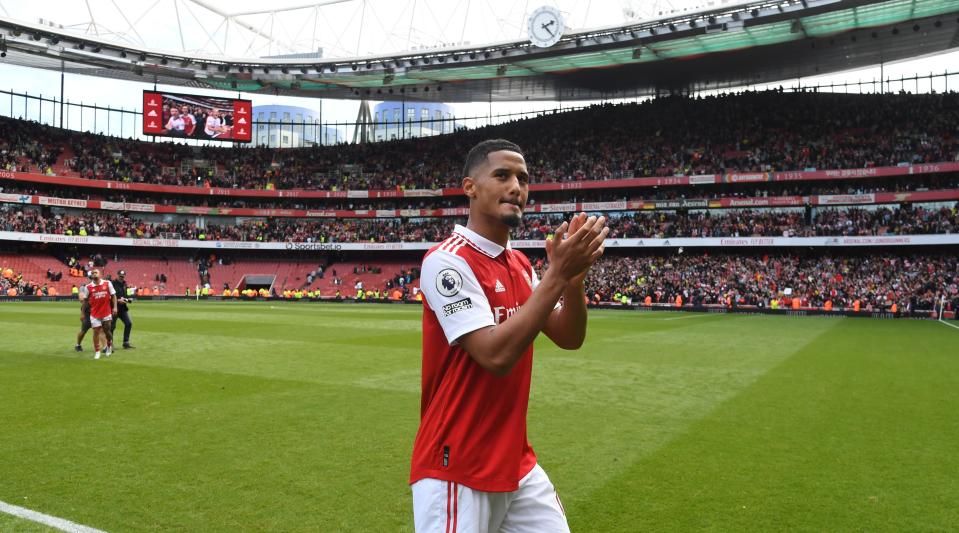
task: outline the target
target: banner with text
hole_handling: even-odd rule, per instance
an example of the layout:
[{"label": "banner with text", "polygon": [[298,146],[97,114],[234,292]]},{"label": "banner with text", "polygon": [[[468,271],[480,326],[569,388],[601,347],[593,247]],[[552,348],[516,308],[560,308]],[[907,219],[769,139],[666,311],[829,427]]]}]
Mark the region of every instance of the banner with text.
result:
[{"label": "banner with text", "polygon": [[[553,191],[700,185],[725,182],[732,183],[833,180],[839,180],[959,172],[959,162],[942,162],[929,164],[853,169],[796,171],[763,173],[748,173],[732,172],[720,176],[712,175],[679,176],[540,183],[530,185],[530,192]],[[459,196],[463,194],[462,188],[426,189],[356,190],[323,191],[294,189],[284,190],[214,188],[94,180],[65,176],[48,176],[42,174],[0,171],[0,179],[91,188],[213,196],[284,198],[406,198],[448,196]]]},{"label": "banner with text", "polygon": [[[408,251],[427,250],[438,243],[324,243],[290,242],[216,241],[182,240],[157,238],[134,238],[58,235],[0,231],[0,240],[9,241],[108,246],[121,246],[155,248],[270,250],[316,251]],[[939,235],[800,237],[741,237],[650,239],[607,239],[605,246],[611,248],[734,247],[741,248],[789,247],[904,246],[939,245],[959,245],[959,234]],[[514,248],[523,249],[545,248],[544,240],[515,240],[510,243]]]}]

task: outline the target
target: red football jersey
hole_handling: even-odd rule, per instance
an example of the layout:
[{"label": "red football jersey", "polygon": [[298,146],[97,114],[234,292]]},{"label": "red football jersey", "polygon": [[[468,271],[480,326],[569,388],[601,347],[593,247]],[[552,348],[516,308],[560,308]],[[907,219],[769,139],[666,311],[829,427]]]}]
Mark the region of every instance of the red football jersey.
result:
[{"label": "red football jersey", "polygon": [[426,478],[454,481],[479,491],[504,492],[517,490],[519,481],[536,465],[536,457],[527,439],[526,419],[532,367],[532,344],[507,376],[498,376],[482,368],[456,341],[465,334],[506,320],[526,302],[538,281],[529,261],[523,253],[499,245],[458,224],[451,237],[428,251],[421,270],[421,287],[424,293],[421,419],[413,450],[410,483]]},{"label": "red football jersey", "polygon": [[185,114],[182,115],[184,122],[184,131],[187,136],[192,136],[195,130],[196,124],[195,120],[192,114]]},{"label": "red football jersey", "polygon": [[90,314],[92,318],[101,319],[111,315],[112,311],[111,296],[116,294],[115,290],[111,282],[107,280],[102,280],[98,283],[90,283],[86,285],[87,293],[87,299],[90,305]]}]

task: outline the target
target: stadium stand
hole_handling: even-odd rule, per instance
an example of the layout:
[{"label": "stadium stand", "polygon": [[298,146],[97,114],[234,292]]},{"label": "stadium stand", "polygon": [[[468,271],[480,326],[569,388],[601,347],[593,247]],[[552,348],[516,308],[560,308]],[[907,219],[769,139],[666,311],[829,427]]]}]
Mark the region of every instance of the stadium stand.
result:
[{"label": "stadium stand", "polygon": [[[714,184],[691,190],[689,186],[664,186],[633,189],[595,189],[558,192],[550,191],[535,191],[530,200],[532,206],[560,202],[605,202],[618,201],[633,202],[679,200],[727,200],[739,198],[758,198],[833,195],[864,195],[880,193],[917,192],[939,192],[959,198],[959,179],[953,174],[898,175],[895,179],[858,179],[845,182],[749,182],[729,184]],[[96,201],[161,206],[185,209],[191,207],[290,210],[323,209],[350,212],[379,209],[394,210],[460,208],[467,207],[462,196],[435,197],[428,200],[379,198],[341,200],[336,198],[313,200],[295,198],[269,200],[258,198],[175,195],[107,189],[87,189],[40,183],[29,183],[3,179],[0,175],[0,194],[40,196],[61,200],[51,205],[66,205],[67,200],[80,200],[91,203],[89,209],[108,209]],[[303,216],[295,213],[279,211],[275,216]]]},{"label": "stadium stand", "polygon": [[[599,106],[427,139],[304,149],[214,148],[134,141],[61,130],[23,121],[0,119],[1,177],[0,231],[74,237],[94,236],[205,241],[344,243],[425,243],[441,241],[456,223],[465,223],[465,201],[457,192],[462,154],[477,139],[498,136],[513,138],[526,150],[535,183],[528,211],[514,239],[543,240],[571,209],[585,209],[610,216],[611,238],[660,238],[950,235],[959,233],[959,177],[952,167],[937,171],[939,163],[959,161],[959,94],[846,95],[768,91],[699,98],[668,97],[637,104]],[[887,309],[895,302],[905,313],[929,309],[938,291],[946,291],[950,311],[957,307],[957,259],[949,246],[910,250],[867,247],[863,250],[701,249],[687,253],[611,250],[588,280],[588,296],[595,301],[673,305],[678,297],[687,305],[785,306],[850,308],[857,299],[863,309]],[[214,294],[244,286],[245,276],[266,276],[277,296],[291,290],[354,298],[358,284],[373,292],[400,287],[403,298],[414,298],[419,257],[416,252],[344,258],[331,255],[176,251],[161,256],[123,248],[103,270],[109,275],[123,267],[131,284],[164,295],[180,295],[202,283]],[[70,269],[47,249],[0,256],[0,265],[14,274],[2,281],[2,293],[69,292],[72,279],[48,280],[46,272]],[[410,198],[388,194],[359,198],[262,197],[263,190],[294,189],[314,191],[431,189],[441,194]],[[767,172],[842,169],[824,179],[769,181]],[[867,169],[926,164],[929,172],[871,173]],[[44,182],[31,176],[80,177],[67,185]],[[536,185],[559,182],[588,185],[536,190]],[[129,183],[132,189],[102,188],[103,179]],[[649,176],[665,178],[654,182],[619,182]],[[197,189],[144,188],[139,185],[201,187]],[[231,196],[216,195],[211,187],[229,188]],[[724,179],[692,180],[701,175],[723,175]],[[541,253],[528,251],[542,269]],[[536,134],[544,128],[557,133],[553,137]],[[724,177],[744,172],[742,181]]]},{"label": "stadium stand", "polygon": [[[244,221],[236,225],[209,224],[202,228],[190,223],[151,223],[131,215],[99,212],[70,215],[45,216],[37,209],[8,209],[1,211],[0,226],[6,231],[62,235],[152,238],[163,236],[187,240],[213,240],[279,242],[438,242],[451,232],[454,224],[465,224],[465,218],[431,218],[405,221],[399,218],[311,220],[277,218]],[[761,211],[749,209],[734,209],[689,213],[665,212],[621,212],[610,215],[611,238],[730,237],[753,236],[818,236],[951,234],[959,232],[959,203],[949,207],[930,208],[919,206],[867,209],[853,207],[821,209],[808,221],[802,208],[785,211]],[[552,228],[562,222],[563,214],[551,215],[527,215],[521,228],[514,233],[515,239],[541,240],[552,234]]]},{"label": "stadium stand", "polygon": [[0,256],[0,272],[3,278],[0,282],[0,288],[5,295],[11,287],[16,287],[18,294],[31,294],[45,287],[54,289],[56,293],[65,295],[70,293],[71,280],[70,276],[62,276],[59,281],[52,281],[46,272],[50,271],[62,275],[68,268],[52,256],[40,254],[5,254]]},{"label": "stadium stand", "polygon": [[[731,170],[761,171],[867,167],[955,160],[959,97],[956,93],[920,95],[900,94],[857,95],[768,91],[694,98],[661,98],[636,104],[598,106],[436,137],[383,143],[288,150],[196,147],[169,143],[153,144],[61,130],[37,124],[7,119],[0,120],[0,151],[5,150],[4,169],[139,183],[254,189],[433,189],[458,186],[462,154],[479,139],[506,136],[524,147],[530,160],[533,182],[540,183],[632,177],[713,174]],[[205,161],[205,166],[186,168],[179,163],[189,159]],[[545,128],[556,135],[538,135]]]},{"label": "stadium stand", "polygon": [[799,308],[822,308],[828,300],[831,307],[852,309],[858,299],[863,310],[888,310],[895,302],[903,312],[933,311],[937,294],[944,289],[948,295],[951,311],[959,305],[959,257],[950,252],[898,253],[885,250],[826,252],[806,250],[801,252],[755,253],[739,253],[708,251],[635,256],[612,254],[601,259],[587,279],[587,293],[596,302],[628,300],[633,303],[664,304],[673,306],[679,296],[686,305],[748,306],[789,308],[795,298]]},{"label": "stadium stand", "polygon": [[[199,282],[196,267],[185,258],[171,260],[163,256],[141,257],[124,257],[121,261],[111,261],[101,268],[106,276],[112,276],[120,269],[127,271],[127,281],[132,286],[143,288],[148,287],[160,294],[182,294],[186,288],[194,288]],[[60,258],[48,254],[21,251],[13,253],[0,253],[0,272],[9,267],[21,281],[18,283],[7,283],[3,288],[5,293],[12,286],[16,287],[18,294],[32,294],[45,285],[49,288],[53,288],[58,295],[69,295],[73,285],[79,286],[88,281],[82,273],[74,276],[68,263]],[[88,257],[79,257],[82,272],[92,267],[94,262]],[[59,281],[52,281],[45,275],[48,270],[63,274]],[[163,282],[158,278],[162,274],[167,281]]]},{"label": "stadium stand", "polygon": [[[74,251],[56,256],[38,249],[0,250],[0,287],[4,296],[11,287],[20,295],[69,295],[72,287],[82,285],[86,280],[83,273],[96,266],[108,278],[114,277],[119,270],[125,270],[128,284],[139,289],[149,289],[150,295],[164,296],[185,295],[188,288],[194,295],[197,286],[207,282],[214,294],[221,294],[225,286],[231,289],[244,286],[245,276],[266,276],[273,280],[272,290],[279,295],[285,290],[319,291],[322,297],[332,298],[338,290],[345,299],[355,297],[357,283],[362,281],[363,287],[382,292],[399,287],[405,299],[413,297],[412,288],[418,285],[419,259],[408,255],[401,258],[358,258],[327,256],[306,258],[299,254],[288,255],[264,254],[252,257],[228,253],[220,254],[174,250],[147,253],[142,250],[121,248],[115,253],[93,257]],[[81,272],[74,276],[71,259],[75,260]],[[46,273],[60,274],[59,280],[50,279]]]},{"label": "stadium stand", "polygon": [[[685,306],[755,306],[761,308],[791,308],[794,298],[798,309],[822,308],[828,300],[836,310],[852,309],[856,300],[864,311],[889,310],[894,302],[906,314],[930,312],[940,291],[947,295],[947,312],[959,308],[959,257],[950,251],[933,249],[904,253],[889,248],[864,250],[745,251],[702,250],[682,252],[667,251],[632,254],[619,250],[607,253],[587,278],[586,290],[591,301],[642,304],[674,306],[678,295]],[[121,254],[102,268],[107,277],[125,269],[129,285],[154,290],[160,295],[181,295],[199,283],[199,264],[206,260],[212,293],[219,294],[224,286],[241,288],[244,275],[267,275],[275,277],[274,292],[279,295],[285,290],[319,291],[322,298],[332,298],[338,290],[343,298],[354,298],[358,281],[365,290],[385,292],[399,287],[406,299],[414,297],[418,284],[418,264],[415,259],[311,260],[275,256],[254,258],[197,258],[181,253],[169,256],[141,256]],[[33,294],[45,285],[63,296],[83,280],[66,275],[57,283],[45,279],[46,270],[65,272],[69,269],[56,258],[38,253],[0,254],[0,287],[4,294],[13,286],[21,296]],[[530,253],[534,265],[541,273],[548,265],[540,253]],[[165,275],[166,282],[159,282],[159,274]]]}]

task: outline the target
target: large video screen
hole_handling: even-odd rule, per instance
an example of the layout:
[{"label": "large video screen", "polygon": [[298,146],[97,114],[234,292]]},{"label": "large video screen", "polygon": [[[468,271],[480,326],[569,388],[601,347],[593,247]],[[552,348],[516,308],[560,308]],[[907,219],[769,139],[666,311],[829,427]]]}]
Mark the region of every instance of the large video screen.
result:
[{"label": "large video screen", "polygon": [[252,142],[252,101],[236,99],[150,91],[143,91],[143,134],[188,139],[213,140],[239,142]]}]

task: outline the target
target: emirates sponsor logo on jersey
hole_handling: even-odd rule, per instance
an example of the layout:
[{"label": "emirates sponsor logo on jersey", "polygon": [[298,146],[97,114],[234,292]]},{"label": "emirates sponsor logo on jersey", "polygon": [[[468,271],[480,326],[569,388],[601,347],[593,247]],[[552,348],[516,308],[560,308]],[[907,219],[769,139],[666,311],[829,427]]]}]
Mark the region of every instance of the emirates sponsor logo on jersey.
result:
[{"label": "emirates sponsor logo on jersey", "polygon": [[493,308],[494,319],[496,324],[498,325],[510,317],[518,311],[521,307],[521,305],[518,305],[514,307],[509,307],[497,306]]},{"label": "emirates sponsor logo on jersey", "polygon": [[505,286],[501,283],[501,281],[497,279],[495,283],[495,292],[498,293],[505,292],[506,290]]},{"label": "emirates sponsor logo on jersey", "polygon": [[466,298],[443,306],[443,312],[445,317],[448,317],[460,311],[467,309],[471,309],[473,306],[470,298]]}]

